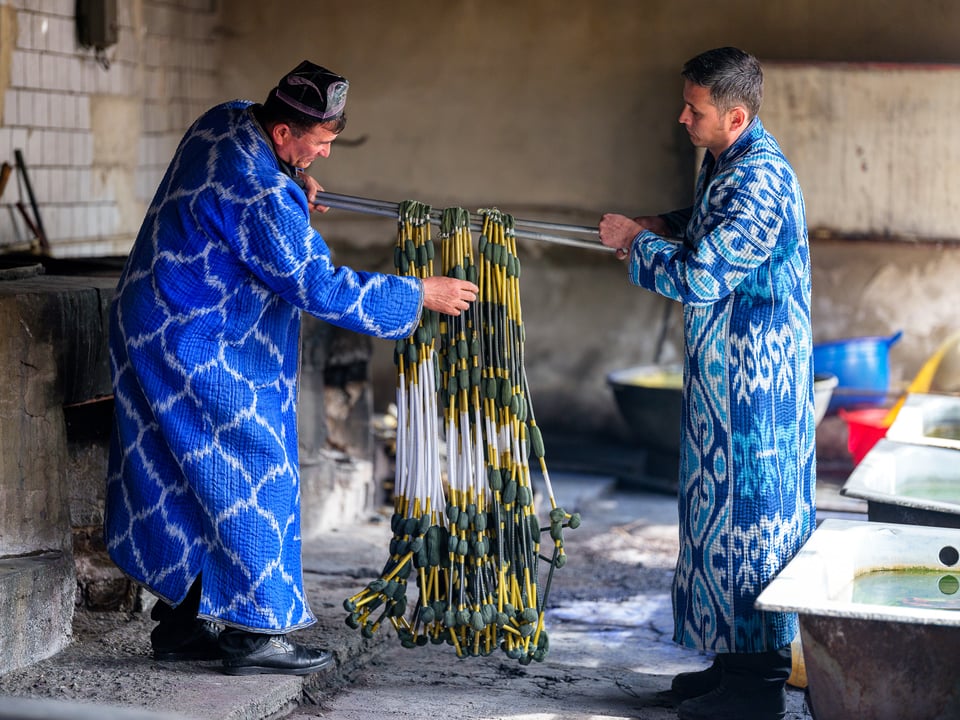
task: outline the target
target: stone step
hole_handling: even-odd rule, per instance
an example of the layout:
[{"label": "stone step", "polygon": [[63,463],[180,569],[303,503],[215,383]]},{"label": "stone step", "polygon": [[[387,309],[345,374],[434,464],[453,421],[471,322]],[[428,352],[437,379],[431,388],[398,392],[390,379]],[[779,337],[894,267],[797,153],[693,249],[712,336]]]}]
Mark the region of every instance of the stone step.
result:
[{"label": "stone step", "polygon": [[53,655],[63,649],[70,642],[76,591],[75,571],[72,557],[64,553],[56,552],[0,559],[0,647],[4,648],[0,656],[0,674],[23,667]]}]

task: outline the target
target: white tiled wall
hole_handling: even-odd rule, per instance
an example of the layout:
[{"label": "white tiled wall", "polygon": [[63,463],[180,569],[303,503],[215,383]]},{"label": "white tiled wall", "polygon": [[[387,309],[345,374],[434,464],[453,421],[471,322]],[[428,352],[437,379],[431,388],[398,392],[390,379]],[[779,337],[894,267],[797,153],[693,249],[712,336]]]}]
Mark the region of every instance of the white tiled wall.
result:
[{"label": "white tiled wall", "polygon": [[[0,161],[15,166],[15,150],[21,149],[52,253],[56,257],[122,255],[128,251],[148,203],[185,128],[215,100],[216,52],[212,34],[220,13],[219,0],[117,0],[119,28],[117,44],[104,51],[102,64],[91,49],[78,45],[75,16],[76,0],[0,0],[0,12],[16,24],[14,48],[0,48],[0,58],[9,57],[9,78],[0,77],[4,108],[0,123]],[[0,253],[33,241],[15,205],[19,199],[31,212],[27,190],[14,170],[0,199]],[[111,127],[109,120],[93,128],[91,105],[108,98],[124,99],[134,111],[116,119],[126,127]],[[119,152],[110,152],[111,143],[124,143]],[[136,127],[128,120],[137,117]]]}]

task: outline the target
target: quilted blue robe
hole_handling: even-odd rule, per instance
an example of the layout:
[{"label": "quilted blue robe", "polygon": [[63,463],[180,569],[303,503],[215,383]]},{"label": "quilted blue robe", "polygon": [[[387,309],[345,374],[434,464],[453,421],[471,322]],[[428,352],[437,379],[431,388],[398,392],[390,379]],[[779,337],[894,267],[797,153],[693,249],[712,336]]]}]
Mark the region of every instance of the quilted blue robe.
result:
[{"label": "quilted blue robe", "polygon": [[715,160],[707,152],[698,177],[693,207],[664,216],[680,244],[644,230],[632,244],[629,272],[633,283],[683,303],[685,349],[679,493],[680,549],[673,587],[675,641],[687,647],[718,652],[759,652],[787,646],[797,633],[795,614],[760,612],[753,607],[757,596],[808,538],[815,523],[815,427],[813,401],[810,258],[803,201],[797,178],[778,145],[757,117],[736,142]]},{"label": "quilted blue robe", "polygon": [[176,606],[202,571],[201,616],[238,628],[280,634],[315,622],[302,583],[297,420],[300,310],[334,324],[374,336],[397,339],[408,336],[419,323],[423,287],[418,280],[335,267],[324,240],[311,226],[305,193],[281,167],[268,140],[254,120],[247,102],[235,101],[208,110],[186,133],[152,202],[121,277],[111,309],[110,346],[116,409],[107,483],[105,534],[110,556],[123,571],[168,602]]}]

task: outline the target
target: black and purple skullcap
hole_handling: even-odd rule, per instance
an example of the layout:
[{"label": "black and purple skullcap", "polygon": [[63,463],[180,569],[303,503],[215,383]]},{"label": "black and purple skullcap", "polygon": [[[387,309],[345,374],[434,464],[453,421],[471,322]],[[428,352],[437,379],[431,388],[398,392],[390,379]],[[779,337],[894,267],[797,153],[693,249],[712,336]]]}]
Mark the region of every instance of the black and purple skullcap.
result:
[{"label": "black and purple skullcap", "polygon": [[303,61],[281,79],[274,91],[276,99],[296,110],[321,122],[334,119],[343,114],[349,83],[345,78],[309,61]]}]

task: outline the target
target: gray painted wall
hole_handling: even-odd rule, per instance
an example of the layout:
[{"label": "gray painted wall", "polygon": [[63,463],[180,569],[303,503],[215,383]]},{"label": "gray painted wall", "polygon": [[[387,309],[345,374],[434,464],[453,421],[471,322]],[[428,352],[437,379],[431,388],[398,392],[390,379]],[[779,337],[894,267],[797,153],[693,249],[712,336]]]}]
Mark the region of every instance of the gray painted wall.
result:
[{"label": "gray painted wall", "polygon": [[[939,2],[795,0],[773,3],[751,0],[714,4],[690,0],[600,0],[588,3],[565,0],[427,0],[392,3],[363,0],[346,4],[318,3],[310,16],[293,2],[236,3],[223,21],[223,94],[261,99],[279,75],[305,57],[326,65],[350,78],[349,124],[331,158],[314,166],[313,174],[331,191],[396,201],[407,198],[474,209],[495,205],[518,216],[593,225],[602,211],[657,212],[689,202],[695,154],[677,121],[680,106],[680,65],[705,48],[729,44],[745,47],[765,61],[911,63],[957,63],[960,59],[955,30],[960,27],[960,4]],[[627,285],[621,265],[601,253],[548,247],[529,240],[523,246],[523,310],[527,333],[527,367],[539,421],[591,427],[602,433],[622,431],[604,376],[616,368],[654,361],[665,301]],[[822,340],[906,331],[890,355],[894,383],[906,383],[953,327],[960,250],[938,242],[896,242],[870,237],[855,242],[831,237],[828,228],[813,241],[815,339]],[[315,222],[343,261],[360,268],[390,271],[394,224],[334,210]],[[376,405],[381,409],[393,396],[392,346],[375,343]],[[660,359],[670,362],[680,355],[677,308]]]}]

